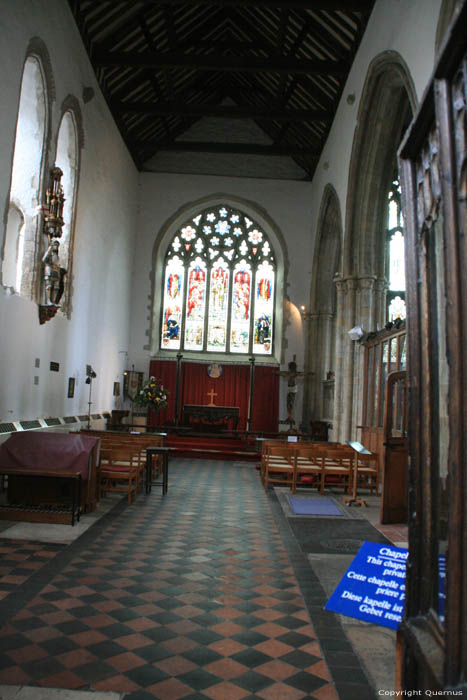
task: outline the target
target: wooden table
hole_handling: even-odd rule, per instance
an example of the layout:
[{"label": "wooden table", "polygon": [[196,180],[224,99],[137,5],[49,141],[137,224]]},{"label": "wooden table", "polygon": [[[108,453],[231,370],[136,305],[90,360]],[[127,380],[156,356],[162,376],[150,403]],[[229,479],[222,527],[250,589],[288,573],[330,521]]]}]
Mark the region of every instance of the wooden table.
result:
[{"label": "wooden table", "polygon": [[22,520],[32,522],[69,522],[58,513],[65,512],[61,506],[68,505],[71,509],[71,523],[74,524],[76,509],[80,512],[91,512],[95,510],[98,498],[97,477],[97,458],[100,439],[76,433],[56,433],[44,431],[28,431],[11,435],[7,441],[0,446],[0,474],[8,475],[8,505],[0,509],[0,518]]},{"label": "wooden table", "polygon": [[[145,487],[146,493],[150,493],[153,484],[162,486],[162,492],[164,496],[168,490],[168,460],[169,452],[175,448],[160,446],[151,446],[146,448],[146,472]],[[153,457],[158,455],[162,457],[162,482],[154,482],[152,479],[152,463]]]}]

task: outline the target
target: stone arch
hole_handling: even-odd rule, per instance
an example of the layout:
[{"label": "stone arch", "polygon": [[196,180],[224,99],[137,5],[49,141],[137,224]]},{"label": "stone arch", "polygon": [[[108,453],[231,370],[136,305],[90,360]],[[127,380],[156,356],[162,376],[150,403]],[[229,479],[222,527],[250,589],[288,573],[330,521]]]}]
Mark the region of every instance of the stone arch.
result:
[{"label": "stone arch", "polygon": [[335,403],[335,425],[334,438],[343,441],[355,436],[356,427],[360,422],[363,361],[361,347],[349,338],[348,331],[357,324],[362,325],[365,331],[375,330],[383,325],[385,317],[386,277],[386,234],[387,196],[397,162],[397,150],[404,132],[417,106],[416,92],[408,68],[400,55],[392,50],[376,56],[369,67],[360,102],[357,125],[353,141],[346,209],[343,260],[343,276],[337,283],[340,300],[339,337],[337,341],[341,349],[339,376],[339,403]]},{"label": "stone arch", "polygon": [[[159,352],[160,316],[160,292],[164,271],[164,261],[167,248],[177,230],[187,218],[194,216],[206,207],[224,204],[237,208],[256,221],[262,226],[274,249],[277,261],[276,296],[274,315],[275,319],[275,337],[274,354],[266,358],[269,363],[273,361],[280,362],[283,354],[284,333],[283,329],[287,321],[286,289],[289,265],[285,238],[277,225],[262,206],[246,199],[222,193],[216,193],[182,205],[165,223],[159,231],[154,242],[152,258],[152,268],[150,273],[151,285],[150,326],[148,333],[150,340],[148,348],[153,356]],[[231,356],[225,354],[223,359],[227,361]],[[195,353],[192,359],[196,359]]]},{"label": "stone arch", "polygon": [[79,155],[85,144],[85,137],[83,116],[79,100],[74,95],[70,94],[63,100],[61,107],[61,119],[66,111],[72,112],[75,123],[77,138],[77,148]]},{"label": "stone arch", "polygon": [[346,236],[343,266],[344,277],[376,275],[384,277],[384,240],[382,235],[376,237],[376,232],[382,233],[384,229],[385,203],[393,172],[397,151],[403,132],[416,108],[417,103],[415,89],[408,68],[400,55],[392,51],[387,51],[375,58],[369,68],[360,104],[357,125],[352,148],[346,215]]},{"label": "stone arch", "polygon": [[[9,238],[16,236],[15,240],[6,240],[5,250],[17,250],[17,273],[15,285],[9,285],[17,294],[32,299],[36,296],[39,284],[40,218],[35,215],[43,200],[44,176],[47,165],[47,156],[49,148],[51,123],[50,114],[55,92],[50,59],[46,46],[38,37],[34,37],[29,43],[25,57],[21,79],[16,125],[16,133],[12,165],[6,230]],[[22,225],[19,230],[16,224],[18,208],[22,213]]]},{"label": "stone arch", "polygon": [[64,224],[60,241],[60,265],[67,270],[64,293],[61,303],[61,312],[69,317],[71,312],[72,268],[74,241],[74,227],[76,211],[76,204],[80,170],[81,150],[84,144],[84,136],[82,116],[78,100],[74,96],[70,95],[63,100],[55,148],[55,165],[59,167],[63,173],[61,183],[64,190],[65,200],[63,212]]},{"label": "stone arch", "polygon": [[21,234],[24,230],[24,215],[20,206],[15,201],[10,201],[7,218],[7,223],[2,254],[2,285],[7,288],[12,292],[18,291],[18,265],[21,265],[22,254],[24,235]]},{"label": "stone arch", "polygon": [[310,420],[330,420],[333,416],[335,363],[336,359],[336,332],[337,298],[334,278],[341,271],[342,241],[342,219],[340,205],[335,189],[329,183],[324,190],[320,207],[315,248],[313,259],[312,280],[307,338],[308,369],[313,373],[305,384],[303,418],[306,429]]},{"label": "stone arch", "polygon": [[342,220],[340,206],[337,194],[334,188],[329,184],[325,187],[320,208],[313,264],[312,285],[310,304],[310,312],[314,313],[323,310],[331,313],[335,311],[335,295],[328,293],[333,284],[334,277],[341,268],[341,262]]},{"label": "stone arch", "polygon": [[35,36],[30,39],[26,52],[25,63],[28,57],[35,57],[40,63],[45,88],[46,110],[46,130],[42,177],[42,184],[44,181],[44,175],[47,169],[50,164],[47,159],[50,152],[52,137],[52,117],[51,119],[53,105],[56,100],[56,85],[49,51],[44,41],[40,37]]},{"label": "stone arch", "polygon": [[458,0],[443,0],[441,6],[438,19],[435,41],[435,51],[438,53],[455,10]]}]

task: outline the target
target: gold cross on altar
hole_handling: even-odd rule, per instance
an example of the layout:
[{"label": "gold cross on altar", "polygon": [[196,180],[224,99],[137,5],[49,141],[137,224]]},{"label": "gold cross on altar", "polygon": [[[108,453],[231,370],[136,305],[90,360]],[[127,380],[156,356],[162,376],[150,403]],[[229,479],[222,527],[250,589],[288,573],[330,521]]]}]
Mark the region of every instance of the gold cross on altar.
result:
[{"label": "gold cross on altar", "polygon": [[208,406],[215,406],[214,400],[214,396],[217,396],[217,394],[212,388],[210,392],[207,392],[208,398],[209,396],[211,400]]}]

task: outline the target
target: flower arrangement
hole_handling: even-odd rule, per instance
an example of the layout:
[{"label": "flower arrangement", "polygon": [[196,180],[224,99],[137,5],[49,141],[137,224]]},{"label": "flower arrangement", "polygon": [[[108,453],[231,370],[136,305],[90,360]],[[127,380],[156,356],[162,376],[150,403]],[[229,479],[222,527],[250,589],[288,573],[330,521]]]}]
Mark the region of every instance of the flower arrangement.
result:
[{"label": "flower arrangement", "polygon": [[134,402],[137,406],[148,407],[156,410],[160,410],[167,407],[169,392],[162,384],[162,383],[153,376],[145,381],[142,387],[135,397]]}]

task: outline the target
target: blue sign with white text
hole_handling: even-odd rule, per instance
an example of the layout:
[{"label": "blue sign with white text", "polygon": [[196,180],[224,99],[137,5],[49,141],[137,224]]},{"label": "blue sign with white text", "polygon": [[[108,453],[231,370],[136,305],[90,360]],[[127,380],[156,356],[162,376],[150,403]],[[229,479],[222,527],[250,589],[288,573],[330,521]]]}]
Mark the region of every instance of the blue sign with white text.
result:
[{"label": "blue sign with white text", "polygon": [[408,550],[390,545],[383,545],[371,542],[364,542],[349,568],[326,604],[325,609],[345,615],[395,629],[400,625],[404,611],[406,563],[408,555]]}]

